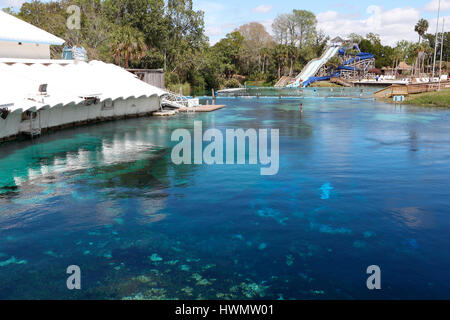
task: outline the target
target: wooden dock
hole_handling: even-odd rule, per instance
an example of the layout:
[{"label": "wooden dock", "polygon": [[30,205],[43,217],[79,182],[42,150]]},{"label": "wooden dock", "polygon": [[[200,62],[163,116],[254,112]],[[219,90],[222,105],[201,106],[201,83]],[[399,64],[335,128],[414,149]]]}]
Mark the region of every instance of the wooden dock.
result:
[{"label": "wooden dock", "polygon": [[331,77],[330,80],[331,83],[335,83],[345,87],[353,87],[354,85],[353,83],[349,81],[344,79],[345,78],[335,77]]},{"label": "wooden dock", "polygon": [[181,112],[210,112],[221,109],[226,107],[226,105],[199,105],[201,106],[193,107],[186,107],[178,109],[180,113]]},{"label": "wooden dock", "polygon": [[[395,84],[377,91],[373,94],[375,98],[390,98],[397,95],[401,95],[406,96],[410,94],[429,92],[432,92],[438,90],[439,84],[435,82],[433,83],[425,83],[415,84],[401,85]],[[440,85],[442,89],[450,86],[450,81],[442,81]]]},{"label": "wooden dock", "polygon": [[165,110],[153,112],[152,116],[171,116],[175,115],[180,112],[190,113],[201,112],[210,112],[221,109],[226,107],[226,105],[199,105],[201,106],[191,107],[183,107],[178,109],[170,110]]}]

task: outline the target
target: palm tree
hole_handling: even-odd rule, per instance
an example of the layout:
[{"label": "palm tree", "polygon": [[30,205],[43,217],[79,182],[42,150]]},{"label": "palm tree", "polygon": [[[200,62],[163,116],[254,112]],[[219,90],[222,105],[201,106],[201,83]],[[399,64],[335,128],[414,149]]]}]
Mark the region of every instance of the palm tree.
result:
[{"label": "palm tree", "polygon": [[334,72],[341,64],[341,60],[336,56],[335,56],[331,58],[326,62],[326,66],[331,68]]},{"label": "palm tree", "polygon": [[416,31],[419,35],[419,44],[421,41],[421,39],[423,36],[427,31],[429,27],[429,25],[428,21],[422,18],[422,19],[419,20],[415,27],[415,33]]},{"label": "palm tree", "polygon": [[116,64],[120,65],[123,60],[125,68],[129,68],[129,62],[132,60],[139,59],[145,56],[147,49],[145,42],[145,38],[143,34],[135,29],[129,26],[124,26],[119,28],[115,34],[113,34],[112,39],[111,48]]}]

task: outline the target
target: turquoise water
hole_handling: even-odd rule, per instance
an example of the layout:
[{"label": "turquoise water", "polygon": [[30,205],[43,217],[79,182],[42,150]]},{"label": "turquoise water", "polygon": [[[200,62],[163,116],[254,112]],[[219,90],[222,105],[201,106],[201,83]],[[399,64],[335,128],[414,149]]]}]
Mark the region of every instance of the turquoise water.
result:
[{"label": "turquoise water", "polygon": [[[310,97],[302,100],[304,112],[300,117],[298,99],[220,99],[228,108],[206,114],[181,114],[171,118],[144,118],[119,121],[67,130],[45,136],[33,142],[19,142],[1,145],[0,157],[0,298],[113,299],[293,299],[450,298],[450,222],[449,209],[450,189],[448,181],[450,169],[450,111],[415,107],[399,107],[369,100]],[[261,176],[258,165],[174,165],[170,160],[171,149],[170,134],[176,127],[192,130],[194,120],[203,120],[203,128],[278,128],[280,132],[280,170],[276,176]],[[382,272],[382,291],[369,291],[366,286],[366,268],[371,265],[379,265]],[[74,264],[80,266],[82,274],[82,290],[69,291],[66,287],[66,267]]]},{"label": "turquoise water", "polygon": [[338,87],[318,87],[296,88],[297,89],[289,88],[284,88],[264,87],[262,88],[250,87],[240,91],[220,93],[219,96],[228,97],[240,96],[247,97],[252,97],[261,96],[262,98],[267,97],[276,97],[307,98],[325,98],[323,97],[333,98],[344,97],[371,98],[373,93],[387,86],[367,85],[365,86],[359,86],[350,88]]}]

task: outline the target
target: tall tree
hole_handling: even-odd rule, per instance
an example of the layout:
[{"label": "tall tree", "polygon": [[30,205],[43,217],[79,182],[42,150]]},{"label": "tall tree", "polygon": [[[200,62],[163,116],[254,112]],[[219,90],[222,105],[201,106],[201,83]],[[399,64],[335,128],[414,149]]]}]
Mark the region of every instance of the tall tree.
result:
[{"label": "tall tree", "polygon": [[112,52],[114,56],[116,63],[119,65],[121,65],[123,61],[125,68],[128,68],[130,61],[141,58],[144,56],[147,49],[145,42],[145,38],[143,34],[130,26],[121,26],[115,33],[113,36],[113,40],[111,46]]},{"label": "tall tree", "polygon": [[415,26],[415,32],[417,32],[419,36],[419,43],[421,43],[421,40],[423,36],[427,31],[429,27],[429,25],[428,21],[422,18],[422,19],[419,20]]},{"label": "tall tree", "polygon": [[253,69],[253,65],[257,66],[257,71],[262,72],[263,58],[264,53],[262,49],[271,47],[273,42],[272,37],[266,30],[264,26],[257,22],[251,22],[251,23],[243,25],[237,30],[244,38],[244,58],[246,61],[247,67],[247,71]]},{"label": "tall tree", "polygon": [[296,27],[297,43],[299,47],[301,47],[309,43],[313,40],[316,34],[316,30],[317,22],[316,16],[312,12],[305,10],[293,10],[294,19]]}]

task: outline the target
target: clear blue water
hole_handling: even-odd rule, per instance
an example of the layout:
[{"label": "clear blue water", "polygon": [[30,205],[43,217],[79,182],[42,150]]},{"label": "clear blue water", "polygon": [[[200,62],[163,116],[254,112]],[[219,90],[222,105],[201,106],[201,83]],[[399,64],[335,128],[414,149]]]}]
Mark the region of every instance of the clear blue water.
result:
[{"label": "clear blue water", "polygon": [[[324,99],[311,97],[303,100],[304,114],[299,117],[299,100],[269,99],[220,99],[228,108],[205,114],[181,114],[169,119],[145,118],[119,121],[61,131],[30,142],[18,142],[0,146],[0,298],[118,299],[295,299],[450,298],[450,206],[450,110],[395,106],[369,100],[349,99]],[[194,120],[203,120],[203,128],[280,128],[280,172],[274,176],[260,176],[259,166],[173,165],[170,158],[172,130],[182,127],[192,129]],[[82,291],[69,291],[66,287],[66,267],[73,264],[80,265],[82,272]],[[366,268],[371,265],[380,265],[382,273],[382,291],[369,291],[366,287]]]}]

